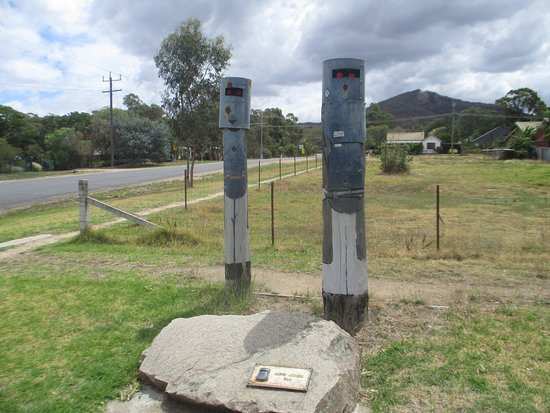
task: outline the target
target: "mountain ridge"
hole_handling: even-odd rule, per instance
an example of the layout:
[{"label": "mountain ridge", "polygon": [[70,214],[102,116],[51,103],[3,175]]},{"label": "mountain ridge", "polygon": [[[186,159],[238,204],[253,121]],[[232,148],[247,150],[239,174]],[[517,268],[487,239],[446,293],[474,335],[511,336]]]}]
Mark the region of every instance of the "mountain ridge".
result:
[{"label": "mountain ridge", "polygon": [[[440,115],[444,116],[453,112],[452,104],[455,103],[454,113],[459,113],[464,110],[473,107],[489,110],[498,111],[499,107],[493,104],[478,102],[472,102],[441,95],[435,92],[417,89],[412,91],[402,93],[379,102],[377,104],[382,111],[390,113],[395,118],[394,126],[408,127],[420,124],[425,126]],[[423,119],[408,119],[411,118],[421,118],[428,117]]]}]

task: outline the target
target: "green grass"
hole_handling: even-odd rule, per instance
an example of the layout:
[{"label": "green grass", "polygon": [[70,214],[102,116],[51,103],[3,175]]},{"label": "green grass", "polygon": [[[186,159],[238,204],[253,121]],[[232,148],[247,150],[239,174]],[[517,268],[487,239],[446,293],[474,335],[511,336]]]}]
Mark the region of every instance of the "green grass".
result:
[{"label": "green grass", "polygon": [[[452,277],[478,276],[503,280],[527,278],[548,273],[550,264],[540,257],[550,254],[549,232],[546,218],[550,215],[549,180],[544,190],[519,183],[529,181],[531,176],[539,176],[550,173],[550,166],[541,164],[514,163],[516,181],[503,185],[492,171],[495,162],[457,159],[421,157],[414,160],[412,174],[402,177],[379,175],[376,160],[368,162],[366,196],[367,243],[371,270],[380,275],[392,277],[439,276],[443,273]],[[249,189],[249,217],[251,232],[251,245],[254,265],[282,270],[316,273],[321,269],[320,257],[322,238],[321,195],[320,170],[275,183],[275,220],[276,246],[271,247],[269,186]],[[221,264],[223,259],[223,200],[219,198],[192,206],[186,211],[181,207],[152,215],[150,219],[166,227],[175,226],[192,235],[200,234],[199,241],[182,249],[177,242],[162,249],[160,253],[151,254],[137,235],[142,229],[128,225],[114,227],[103,231],[113,245],[108,248],[122,261],[128,256],[139,256],[153,264],[163,261],[204,265]],[[444,220],[440,252],[435,251],[435,183],[441,183],[441,213]],[[88,255],[106,252],[105,244],[89,245],[85,248],[66,242],[55,250]],[[478,183],[444,175],[471,176],[470,168],[481,169],[486,163],[491,172],[481,175]]]},{"label": "green grass", "polygon": [[[367,355],[363,382],[374,410],[548,411],[550,310],[547,303],[531,303],[519,299],[496,305],[492,287],[514,289],[531,285],[547,296],[550,274],[548,233],[550,165],[527,162],[502,162],[473,157],[415,157],[409,175],[396,177],[379,174],[378,159],[367,160],[366,209],[369,274],[374,279],[433,283],[445,281],[463,285],[477,284],[482,290],[469,293],[469,305],[450,305],[443,328],[425,336],[385,341],[378,351]],[[206,313],[247,312],[251,301],[224,303],[222,285],[199,284],[194,271],[202,266],[223,265],[223,198],[153,214],[148,218],[164,227],[154,232],[125,223],[42,248],[17,260],[0,262],[0,358],[0,411],[95,411],[134,382],[140,353],[171,318]],[[304,272],[318,278],[321,267],[321,178],[319,170],[275,182],[276,244],[271,247],[269,186],[249,188],[249,212],[253,270],[260,267],[291,272]],[[107,202],[134,211],[182,199],[181,181],[135,187],[96,195]],[[50,228],[69,214],[74,214],[71,227],[77,229],[77,206],[64,202],[0,217],[0,234],[6,234],[24,220],[23,228]],[[435,185],[440,184],[443,225],[442,251],[436,252],[434,242]],[[197,197],[223,190],[220,176],[199,180],[189,196]],[[410,306],[415,313],[427,309],[425,299],[400,297],[397,305]],[[262,178],[278,176],[278,165],[262,168]],[[101,221],[98,209],[92,211],[92,223]],[[257,171],[250,170],[248,182],[254,182]],[[284,166],[283,174],[293,172],[292,164]],[[397,322],[389,317],[388,330]]]},{"label": "green grass", "polygon": [[527,306],[512,306],[500,305],[495,309],[483,309],[469,306],[467,310],[449,310],[445,329],[425,339],[417,340],[393,341],[380,353],[365,359],[362,384],[372,394],[370,404],[374,411],[440,410],[474,412],[483,411],[506,412],[541,412],[550,410],[550,308],[547,303]]},{"label": "green grass", "polygon": [[3,298],[0,310],[0,342],[2,365],[0,376],[0,412],[57,412],[96,411],[105,401],[118,397],[121,390],[135,379],[140,355],[163,326],[176,317],[188,317],[206,313],[242,312],[248,305],[248,301],[225,303],[223,286],[197,283],[185,278],[168,275],[161,276],[137,274],[133,271],[112,269],[99,273],[91,267],[75,267],[62,264],[35,265],[21,264],[16,271],[4,264],[0,264],[0,294]]}]

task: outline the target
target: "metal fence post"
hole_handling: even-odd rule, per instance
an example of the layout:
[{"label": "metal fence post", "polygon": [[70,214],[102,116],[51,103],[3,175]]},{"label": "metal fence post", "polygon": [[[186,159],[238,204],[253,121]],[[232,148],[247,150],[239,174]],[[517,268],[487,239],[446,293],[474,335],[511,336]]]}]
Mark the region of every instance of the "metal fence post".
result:
[{"label": "metal fence post", "polygon": [[279,180],[283,179],[282,178],[282,160],[283,159],[279,158]]},{"label": "metal fence post", "polygon": [[308,155],[306,155],[306,171],[310,170],[309,169],[308,164]]},{"label": "metal fence post", "polygon": [[187,209],[187,194],[188,176],[188,171],[186,167],[185,171],[184,182],[184,201],[185,209]]},{"label": "metal fence post", "polygon": [[296,177],[296,155],[294,155],[294,174]]},{"label": "metal fence post", "polygon": [[261,174],[261,160],[259,160],[258,163],[258,190],[260,190]]},{"label": "metal fence post", "polygon": [[88,204],[88,180],[78,180],[79,194],[80,218],[80,233],[83,234],[87,230],[88,226],[89,217]]},{"label": "metal fence post", "polygon": [[271,236],[272,246],[274,246],[275,240],[274,220],[274,182],[271,182]]}]

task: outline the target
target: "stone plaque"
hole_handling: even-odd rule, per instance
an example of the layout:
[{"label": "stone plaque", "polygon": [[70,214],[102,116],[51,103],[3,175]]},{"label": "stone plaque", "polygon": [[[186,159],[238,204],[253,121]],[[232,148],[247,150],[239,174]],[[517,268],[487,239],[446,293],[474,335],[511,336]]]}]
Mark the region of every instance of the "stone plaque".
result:
[{"label": "stone plaque", "polygon": [[292,391],[307,392],[311,376],[312,370],[309,368],[298,368],[277,366],[261,365],[257,364],[254,368],[247,386],[252,387],[258,387]]}]

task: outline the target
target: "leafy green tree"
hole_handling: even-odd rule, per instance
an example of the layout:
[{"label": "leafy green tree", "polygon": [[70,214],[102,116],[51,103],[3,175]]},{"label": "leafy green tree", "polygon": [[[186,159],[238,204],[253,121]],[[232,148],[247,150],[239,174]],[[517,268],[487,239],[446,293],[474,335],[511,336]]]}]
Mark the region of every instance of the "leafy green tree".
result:
[{"label": "leafy green tree", "polygon": [[48,155],[53,163],[53,168],[57,170],[63,170],[76,168],[81,166],[85,157],[90,154],[90,145],[89,141],[84,141],[82,133],[77,131],[73,128],[60,128],[46,135],[45,140],[45,144],[48,151]]},{"label": "leafy green tree", "polygon": [[202,31],[200,19],[189,19],[180,24],[174,32],[170,34],[162,41],[160,49],[154,58],[160,76],[164,81],[166,89],[162,96],[162,106],[171,120],[170,124],[176,137],[181,140],[184,145],[192,149],[191,177],[193,176],[194,162],[206,136],[216,135],[220,139],[217,122],[212,122],[213,108],[218,100],[219,86],[223,71],[228,67],[231,54],[230,46],[226,46],[223,36],[220,35],[209,39]]},{"label": "leafy green tree", "polygon": [[143,102],[136,94],[131,93],[124,96],[123,100],[123,104],[127,107],[129,112],[134,115],[139,117],[143,117],[149,119],[153,121],[162,121],[164,113],[161,107],[155,104],[148,105]]},{"label": "leafy green tree", "polygon": [[302,142],[305,143],[311,147],[311,151],[315,153],[321,151],[322,141],[322,135],[323,133],[321,124],[315,124],[302,127],[302,131],[303,137]]},{"label": "leafy green tree", "polygon": [[37,156],[37,148],[41,148],[40,123],[40,118],[35,115],[22,113],[10,107],[0,105],[0,137],[6,139],[7,143],[21,151],[21,155],[25,157],[33,156]]},{"label": "leafy green tree", "polygon": [[127,164],[142,164],[149,160],[157,163],[169,159],[170,155],[170,145],[167,128],[163,123],[153,121],[147,118],[129,117],[118,119],[113,126],[114,133],[115,153],[117,162]]},{"label": "leafy green tree", "polygon": [[386,142],[387,138],[387,134],[395,118],[389,113],[381,110],[378,104],[373,103],[366,109],[366,122],[367,126],[366,135],[367,137],[365,147],[368,149],[378,149],[382,143]]},{"label": "leafy green tree", "polygon": [[445,126],[442,126],[431,130],[430,134],[437,137],[443,142],[451,142],[451,129]]},{"label": "leafy green tree", "polygon": [[508,143],[508,147],[514,150],[514,157],[521,159],[530,158],[536,158],[536,153],[534,141],[536,131],[533,127],[528,127],[522,131],[518,130],[510,139]]},{"label": "leafy green tree", "polygon": [[503,126],[507,123],[502,118],[498,117],[498,113],[494,110],[491,110],[478,107],[471,107],[460,112],[456,121],[455,132],[458,140],[463,139],[475,138],[499,126]]},{"label": "leafy green tree", "polygon": [[385,125],[390,127],[394,120],[394,116],[387,112],[381,110],[378,104],[372,102],[366,110],[366,122],[367,126],[372,126]]},{"label": "leafy green tree", "polygon": [[514,117],[521,118],[527,116],[545,116],[547,109],[547,107],[543,100],[539,97],[537,92],[529,88],[521,88],[519,89],[511,90],[504,96],[496,100],[495,104],[503,109],[505,113]]},{"label": "leafy green tree", "polygon": [[381,145],[387,141],[387,136],[389,129],[388,125],[376,125],[374,126],[370,126],[367,128],[366,143],[365,145],[366,149],[378,149]]},{"label": "leafy green tree", "polygon": [[0,171],[6,171],[10,172],[10,165],[14,163],[16,159],[16,157],[20,155],[21,151],[17,148],[9,144],[5,138],[0,138]]}]

